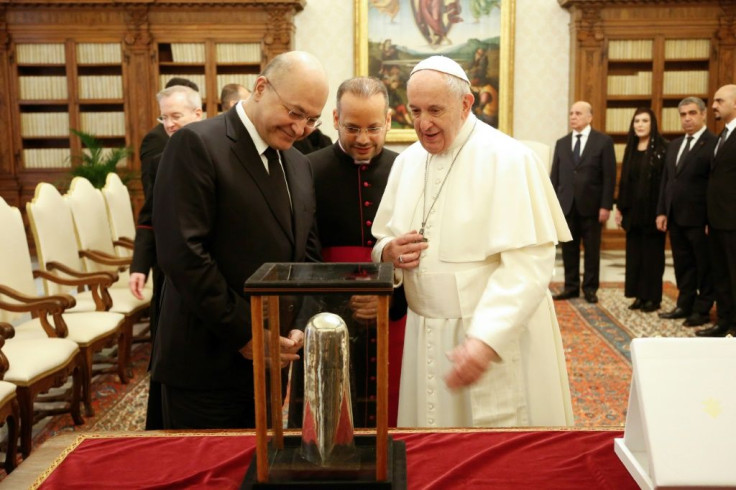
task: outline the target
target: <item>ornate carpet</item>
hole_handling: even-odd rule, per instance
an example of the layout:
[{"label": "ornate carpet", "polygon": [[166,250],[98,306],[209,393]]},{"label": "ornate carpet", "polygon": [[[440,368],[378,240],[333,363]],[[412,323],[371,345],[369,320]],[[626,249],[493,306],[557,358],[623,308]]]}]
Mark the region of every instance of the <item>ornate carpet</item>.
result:
[{"label": "ornate carpet", "polygon": [[[555,302],[565,350],[576,426],[586,427],[603,426],[617,426],[625,423],[632,369],[629,346],[632,339],[642,337],[694,337],[694,329],[681,326],[682,320],[661,320],[656,312],[648,313],[627,309],[633,300],[623,296],[623,286],[619,283],[602,283],[598,292],[599,302],[591,305],[581,298]],[[677,293],[675,285],[665,281],[661,311],[668,311],[673,308]],[[550,289],[555,293],[561,292],[563,284],[553,284]]]},{"label": "ornate carpet", "polygon": [[[580,298],[555,303],[565,348],[576,427],[622,426],[625,422],[631,376],[629,345],[632,338],[657,336],[678,337],[694,336],[694,330],[680,326],[683,320],[660,320],[656,313],[644,313],[627,309],[632,300],[624,297],[621,283],[603,283],[598,293],[600,302],[592,305]],[[146,370],[150,353],[150,343],[135,344],[133,355],[134,377],[129,384],[123,386],[113,374],[97,376],[93,382],[93,398],[96,415],[85,419],[84,425],[75,428],[69,415],[60,415],[40,423],[34,431],[34,448],[57,433],[72,431],[118,431],[143,430],[145,423],[145,410],[148,391],[148,374]],[[673,308],[677,292],[676,287],[670,283],[665,283],[662,312]],[[552,284],[553,293],[561,291],[561,284]]]}]

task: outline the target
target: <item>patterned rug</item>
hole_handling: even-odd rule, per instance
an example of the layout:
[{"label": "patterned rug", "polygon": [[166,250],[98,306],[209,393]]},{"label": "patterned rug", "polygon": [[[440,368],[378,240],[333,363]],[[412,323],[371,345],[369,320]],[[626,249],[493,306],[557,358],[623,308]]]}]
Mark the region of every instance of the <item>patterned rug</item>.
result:
[{"label": "patterned rug", "polygon": [[[693,337],[695,331],[681,326],[682,320],[660,320],[656,313],[644,313],[627,309],[632,299],[624,298],[621,283],[603,283],[598,293],[600,303],[590,304],[580,298],[555,303],[565,349],[576,427],[622,426],[625,422],[631,376],[631,365],[629,347],[632,338],[660,336],[673,337]],[[148,360],[150,353],[150,343],[135,344],[133,355],[134,376],[129,384],[123,386],[113,374],[97,376],[93,381],[93,404],[97,415],[85,419],[84,425],[75,428],[69,415],[60,415],[41,422],[34,429],[33,443],[35,448],[47,439],[59,433],[73,431],[119,431],[142,430],[145,424],[145,413],[148,390]],[[673,309],[677,291],[673,284],[665,282],[662,311]],[[553,293],[561,292],[562,285],[555,283],[551,287]]]},{"label": "patterned rug", "polygon": [[[622,283],[603,283],[598,291],[599,303],[590,305],[582,298],[554,302],[565,348],[576,426],[586,427],[603,426],[619,426],[625,423],[632,369],[629,346],[632,339],[642,337],[694,337],[694,329],[681,326],[682,320],[661,320],[656,312],[648,313],[627,309],[633,300],[624,297]],[[665,282],[661,311],[668,311],[674,307],[677,291],[673,284]],[[553,284],[551,288],[554,294],[562,291],[562,284]]]}]

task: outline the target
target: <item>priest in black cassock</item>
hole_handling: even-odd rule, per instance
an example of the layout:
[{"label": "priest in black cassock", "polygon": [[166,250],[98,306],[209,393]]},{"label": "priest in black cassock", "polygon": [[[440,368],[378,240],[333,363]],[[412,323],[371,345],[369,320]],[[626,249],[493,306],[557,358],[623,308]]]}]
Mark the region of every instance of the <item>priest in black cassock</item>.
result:
[{"label": "priest in black cassock", "polygon": [[[374,217],[384,191],[392,165],[398,153],[383,148],[391,117],[388,110],[388,95],[384,84],[376,78],[356,77],[343,82],[338,89],[336,108],[333,113],[338,139],[336,143],[308,155],[313,171],[317,210],[317,220],[324,262],[371,262],[371,251],[374,244],[371,228]],[[377,307],[377,296],[354,296],[346,300],[347,306],[341,316],[350,316],[352,380],[354,423],[356,427],[376,427],[376,341],[375,322]],[[406,306],[403,291],[400,287],[395,292],[392,301],[389,340],[389,425],[395,426],[396,422]]]}]

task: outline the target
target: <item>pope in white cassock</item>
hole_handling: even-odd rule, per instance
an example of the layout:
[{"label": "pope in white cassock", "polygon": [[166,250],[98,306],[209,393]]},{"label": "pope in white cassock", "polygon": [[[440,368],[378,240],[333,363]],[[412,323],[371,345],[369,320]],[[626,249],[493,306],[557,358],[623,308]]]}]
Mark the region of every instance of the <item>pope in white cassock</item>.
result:
[{"label": "pope in white cassock", "polygon": [[407,95],[418,141],[397,157],[371,230],[377,239],[371,258],[395,264],[397,285],[403,282],[409,306],[400,387],[398,426],[427,427],[514,426],[562,426],[574,424],[563,347],[549,287],[554,268],[556,243],[572,239],[548,176],[533,150],[477,119],[471,112],[473,97],[466,74],[459,65],[447,57],[433,56],[417,64],[408,80]]}]

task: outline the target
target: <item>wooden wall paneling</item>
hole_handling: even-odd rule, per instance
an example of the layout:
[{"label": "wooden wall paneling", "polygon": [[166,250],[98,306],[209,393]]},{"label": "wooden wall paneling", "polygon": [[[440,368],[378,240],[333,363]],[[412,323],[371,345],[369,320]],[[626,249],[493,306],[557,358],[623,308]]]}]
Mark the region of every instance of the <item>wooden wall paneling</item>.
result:
[{"label": "wooden wall paneling", "polygon": [[10,48],[11,38],[7,28],[7,8],[4,4],[7,0],[0,3],[0,87],[4,88],[0,93],[0,195],[11,205],[17,206],[19,199],[18,185],[15,173],[15,156],[13,150],[14,146],[10,137],[13,133],[12,128],[10,89],[12,82],[10,71],[11,61],[11,52]]},{"label": "wooden wall paneling", "polygon": [[[212,55],[217,43],[255,43],[261,46],[261,59],[256,63],[245,63],[242,68],[251,74],[258,74],[268,61],[281,52],[292,49],[294,30],[293,15],[303,9],[306,0],[0,0],[0,86],[9,88],[0,92],[0,194],[9,202],[23,208],[25,202],[32,198],[36,183],[43,181],[58,183],[67,177],[68,168],[25,168],[22,163],[24,139],[21,135],[21,108],[18,90],[18,67],[13,58],[16,44],[43,43],[65,43],[68,101],[51,101],[51,105],[68,104],[70,127],[79,127],[81,112],[114,110],[123,105],[126,134],[107,139],[114,142],[124,138],[125,144],[133,148],[134,154],[128,161],[129,169],[136,173],[141,169],[137,151],[143,137],[154,125],[159,110],[154,95],[159,89],[159,44],[176,42],[187,43],[206,43],[208,56],[204,63],[206,81],[208,118],[216,115],[218,110],[217,67]],[[119,70],[123,81],[123,102],[112,100],[80,101],[78,79],[80,71],[76,58],[76,44],[81,43],[120,43],[122,51],[121,67],[109,70]],[[139,178],[128,183],[136,213],[142,204],[143,197]],[[37,111],[42,110],[44,102],[26,101],[25,106]],[[72,151],[79,149],[79,140],[71,136],[67,142]],[[59,138],[52,138],[48,141],[36,141],[35,146],[56,145]],[[85,68],[87,74],[106,71],[105,66]],[[227,70],[236,71],[241,68],[229,66]]]}]

